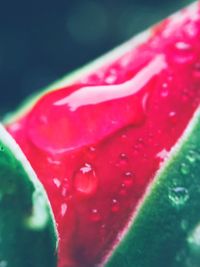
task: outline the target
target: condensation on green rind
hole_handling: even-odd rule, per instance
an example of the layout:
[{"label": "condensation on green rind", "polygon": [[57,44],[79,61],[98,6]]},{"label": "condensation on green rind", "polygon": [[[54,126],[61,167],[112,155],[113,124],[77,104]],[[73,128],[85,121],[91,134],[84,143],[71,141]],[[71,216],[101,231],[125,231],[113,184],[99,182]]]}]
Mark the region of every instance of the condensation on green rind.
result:
[{"label": "condensation on green rind", "polygon": [[197,111],[195,115],[184,134],[178,143],[173,149],[169,158],[157,174],[153,183],[148,189],[142,203],[141,203],[128,231],[107,261],[106,267],[200,267],[200,111]]},{"label": "condensation on green rind", "polygon": [[[141,44],[145,42],[151,37],[153,25],[151,27],[135,36],[123,44],[115,48],[109,52],[90,63],[71,73],[65,76],[61,79],[40,90],[25,100],[18,109],[14,112],[9,113],[5,116],[4,121],[5,124],[11,123],[22,117],[25,113],[29,111],[36,101],[41,97],[48,92],[67,86],[84,77],[101,68],[106,65],[111,63],[118,59],[123,55],[137,47]],[[198,3],[199,2],[195,2],[186,8],[192,12],[197,9]],[[170,16],[173,19],[180,19],[183,14],[179,11]]]},{"label": "condensation on green rind", "polygon": [[11,267],[56,267],[57,255],[57,235],[53,215],[45,192],[43,188],[22,152],[18,146],[12,138],[0,124],[0,266]]}]

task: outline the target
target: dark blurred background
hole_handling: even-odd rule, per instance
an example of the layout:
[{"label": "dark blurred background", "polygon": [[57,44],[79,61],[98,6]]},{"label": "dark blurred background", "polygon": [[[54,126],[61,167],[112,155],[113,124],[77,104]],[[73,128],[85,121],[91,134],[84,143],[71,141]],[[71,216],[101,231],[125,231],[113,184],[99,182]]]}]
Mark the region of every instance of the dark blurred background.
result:
[{"label": "dark blurred background", "polygon": [[26,96],[57,79],[66,73],[90,61],[128,39],[135,34],[143,30],[150,25],[160,20],[169,14],[193,1],[189,0],[125,0],[121,1],[115,0],[59,0],[55,1],[47,0],[21,1],[9,0],[5,1],[1,0],[0,4],[0,114],[16,107]]}]

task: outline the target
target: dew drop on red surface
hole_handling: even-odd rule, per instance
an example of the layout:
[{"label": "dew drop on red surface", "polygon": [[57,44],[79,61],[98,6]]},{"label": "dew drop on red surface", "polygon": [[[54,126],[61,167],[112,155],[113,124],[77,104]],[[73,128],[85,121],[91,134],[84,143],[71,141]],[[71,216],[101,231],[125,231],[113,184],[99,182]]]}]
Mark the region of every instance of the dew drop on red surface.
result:
[{"label": "dew drop on red surface", "polygon": [[94,194],[95,194],[96,191],[98,186],[98,179],[95,172],[93,168],[89,163],[85,163],[77,172],[76,171],[73,178],[74,182],[74,186],[76,191],[83,196],[90,196]]},{"label": "dew drop on red surface", "polygon": [[67,205],[68,204],[65,203],[61,204],[61,216],[63,216],[64,217],[67,211]]},{"label": "dew drop on red surface", "polygon": [[167,87],[169,87],[168,83],[164,82],[162,85],[162,89],[161,94],[162,97],[167,97],[169,93],[169,88]]},{"label": "dew drop on red surface", "polygon": [[118,201],[119,200],[113,199],[112,198],[111,210],[114,214],[115,213],[119,211],[120,209],[120,205]]},{"label": "dew drop on red surface", "polygon": [[192,63],[195,59],[195,54],[192,47],[189,43],[185,43],[185,42],[180,41],[176,43],[175,42],[174,49],[174,59],[177,63],[182,64],[187,64]]},{"label": "dew drop on red surface", "polygon": [[92,209],[90,213],[90,220],[95,223],[95,222],[99,222],[101,220],[101,216],[98,210],[96,209]]},{"label": "dew drop on red surface", "polygon": [[177,123],[177,116],[175,111],[170,111],[168,115],[169,120],[172,125],[176,123]]},{"label": "dew drop on red surface", "polygon": [[122,183],[119,190],[119,195],[122,196],[122,197],[127,195],[127,185],[126,187],[125,183]]},{"label": "dew drop on red surface", "polygon": [[124,173],[123,176],[123,181],[126,187],[131,187],[133,184],[133,180],[134,176],[132,172],[128,171]]}]

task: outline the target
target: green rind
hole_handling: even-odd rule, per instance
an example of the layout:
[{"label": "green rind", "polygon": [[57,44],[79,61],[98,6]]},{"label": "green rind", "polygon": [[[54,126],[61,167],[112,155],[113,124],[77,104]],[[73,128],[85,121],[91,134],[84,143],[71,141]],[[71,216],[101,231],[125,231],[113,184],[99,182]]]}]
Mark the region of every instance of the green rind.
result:
[{"label": "green rind", "polygon": [[197,111],[195,115],[182,138],[174,148],[166,162],[156,176],[154,181],[147,190],[145,197],[133,219],[129,229],[116,247],[113,253],[107,259],[106,267],[200,267],[200,111]]},{"label": "green rind", "polygon": [[13,267],[56,267],[57,255],[57,236],[52,212],[45,192],[43,188],[22,152],[16,143],[3,127],[0,124],[0,266]]}]

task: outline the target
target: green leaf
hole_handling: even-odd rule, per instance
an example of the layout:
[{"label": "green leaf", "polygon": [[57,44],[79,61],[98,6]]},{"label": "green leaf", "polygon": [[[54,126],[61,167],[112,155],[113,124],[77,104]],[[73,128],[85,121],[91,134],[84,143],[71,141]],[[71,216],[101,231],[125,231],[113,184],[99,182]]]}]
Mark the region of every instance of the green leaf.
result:
[{"label": "green leaf", "polygon": [[53,216],[46,194],[43,188],[22,152],[16,143],[3,127],[0,124],[0,266],[7,267],[55,267],[56,263],[57,237]]},{"label": "green leaf", "polygon": [[195,115],[181,139],[173,149],[169,158],[155,177],[153,183],[147,191],[143,203],[140,204],[137,214],[135,214],[128,230],[122,240],[116,248],[107,262],[106,267],[174,267],[199,267],[200,261],[200,141],[200,111],[197,111]]}]

